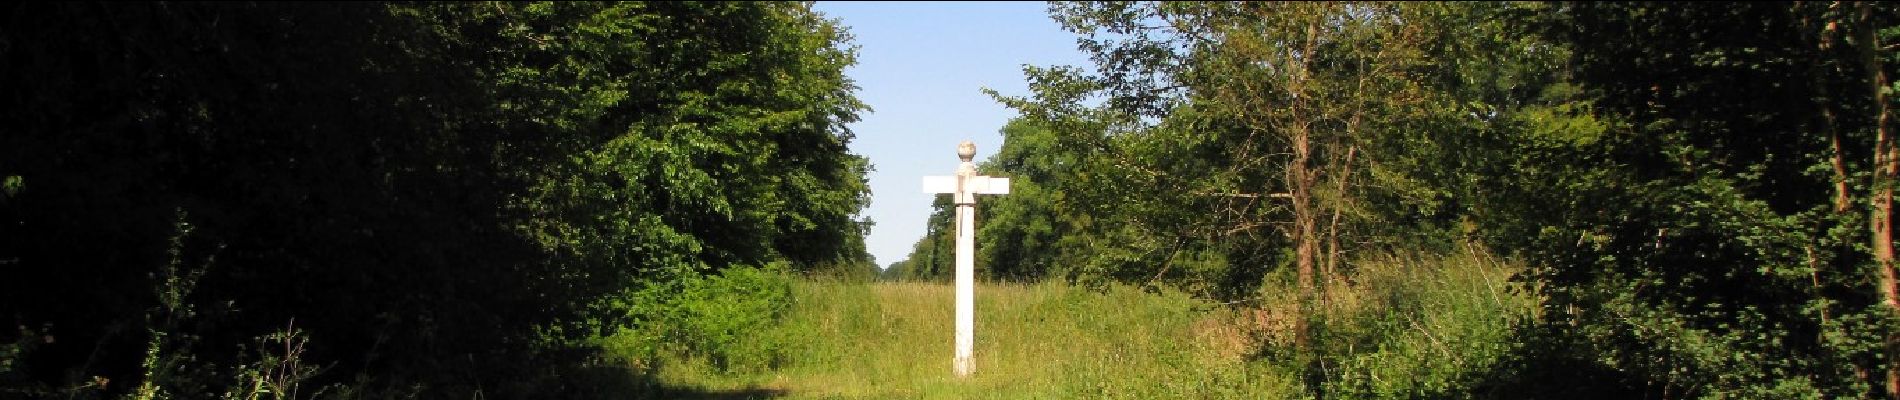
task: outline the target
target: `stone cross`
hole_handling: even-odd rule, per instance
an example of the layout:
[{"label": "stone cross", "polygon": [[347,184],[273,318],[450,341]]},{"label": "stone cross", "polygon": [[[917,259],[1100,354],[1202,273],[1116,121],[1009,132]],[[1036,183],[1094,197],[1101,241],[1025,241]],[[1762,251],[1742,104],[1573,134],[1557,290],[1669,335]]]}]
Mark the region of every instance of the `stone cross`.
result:
[{"label": "stone cross", "polygon": [[1009,180],[1005,178],[977,175],[974,163],[975,145],[967,139],[958,145],[957,153],[961,162],[954,176],[925,176],[923,182],[924,193],[953,194],[956,208],[955,289],[955,350],[953,363],[954,373],[959,377],[966,377],[973,372],[974,279],[974,207],[977,194],[1009,194]]}]

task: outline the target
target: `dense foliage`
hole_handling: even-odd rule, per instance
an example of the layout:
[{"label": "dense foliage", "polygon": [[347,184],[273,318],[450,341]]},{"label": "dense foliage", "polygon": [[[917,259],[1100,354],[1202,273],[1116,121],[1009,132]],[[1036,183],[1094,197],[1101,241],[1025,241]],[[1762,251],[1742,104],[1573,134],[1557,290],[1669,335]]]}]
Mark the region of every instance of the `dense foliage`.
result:
[{"label": "dense foliage", "polygon": [[[1801,4],[1752,3],[1727,6],[1576,4],[1537,17],[1538,34],[1570,50],[1567,81],[1575,84],[1567,119],[1526,114],[1527,139],[1512,142],[1507,174],[1497,174],[1497,243],[1527,256],[1535,267],[1525,278],[1546,288],[1545,327],[1554,349],[1574,349],[1569,356],[1608,368],[1628,390],[1672,396],[1847,397],[1896,392],[1894,309],[1891,223],[1892,149],[1889,90],[1893,51],[1881,45],[1900,16],[1892,7],[1867,3]],[[1548,121],[1579,122],[1556,127]]]},{"label": "dense foliage", "polygon": [[[0,9],[0,309],[0,397],[437,397],[576,398],[670,393],[640,379],[667,359],[742,374],[831,361],[789,359],[825,330],[783,322],[802,301],[791,271],[858,279],[870,265],[863,247],[866,160],[846,150],[861,105],[842,70],[855,60],[844,30],[800,3],[547,3],[413,4],[187,3],[14,3]],[[1051,17],[1074,34],[1094,68],[1024,66],[1031,94],[997,99],[1020,113],[980,171],[1014,178],[1013,195],[987,198],[979,210],[978,263],[993,280],[1054,279],[1195,295],[1254,327],[1248,364],[1313,397],[1900,398],[1900,270],[1896,270],[1894,192],[1900,181],[1900,139],[1894,119],[1900,8],[1880,3],[1445,3],[1055,2]],[[952,262],[949,201],[939,198],[927,233],[887,275],[943,280]],[[1518,271],[1513,296],[1491,277]],[[807,305],[819,309],[875,309],[861,304]]]},{"label": "dense foliage", "polygon": [[7,322],[0,377],[8,396],[81,392],[207,395],[250,356],[239,345],[278,331],[308,338],[304,361],[319,368],[312,384],[343,383],[361,393],[559,397],[567,383],[559,374],[587,338],[613,332],[640,316],[624,294],[737,266],[787,263],[797,270],[866,268],[858,210],[867,203],[866,160],[846,150],[860,105],[841,70],[855,60],[842,29],[798,3],[557,3],[420,4],[186,3],[17,3],[6,6],[0,30],[0,118],[0,314]]},{"label": "dense foliage", "polygon": [[[1205,295],[1246,300],[1266,281],[1290,278],[1301,293],[1301,315],[1318,319],[1325,291],[1372,284],[1353,273],[1361,258],[1393,251],[1488,251],[1528,263],[1518,285],[1542,299],[1542,315],[1518,322],[1513,359],[1444,393],[1504,396],[1810,398],[1900,396],[1900,289],[1895,277],[1892,197],[1900,162],[1892,109],[1900,9],[1880,3],[1253,3],[1093,2],[1052,4],[1051,16],[1079,36],[1079,48],[1094,58],[1094,73],[1072,67],[1025,67],[1032,95],[998,99],[1021,112],[985,173],[1020,177],[1028,190],[987,203],[979,215],[979,263],[996,275],[1121,281],[1185,287]],[[901,266],[911,276],[938,277],[947,269],[947,213],[940,203],[933,230]],[[1316,388],[1339,388],[1351,376],[1327,374],[1344,357],[1311,359]],[[1328,327],[1300,325],[1298,334],[1325,337]]]}]

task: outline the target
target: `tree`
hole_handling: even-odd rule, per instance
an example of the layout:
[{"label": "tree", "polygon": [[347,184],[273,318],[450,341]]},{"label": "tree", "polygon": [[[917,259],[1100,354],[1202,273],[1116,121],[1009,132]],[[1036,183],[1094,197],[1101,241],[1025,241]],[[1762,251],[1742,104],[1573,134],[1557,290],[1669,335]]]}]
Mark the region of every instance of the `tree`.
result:
[{"label": "tree", "polygon": [[[1321,276],[1335,276],[1348,255],[1341,239],[1379,219],[1355,200],[1365,195],[1418,201],[1418,172],[1391,168],[1436,154],[1416,154],[1438,126],[1464,111],[1444,88],[1433,86],[1444,71],[1434,69],[1431,56],[1454,39],[1438,26],[1482,7],[1457,5],[1274,3],[1063,3],[1051,7],[1055,18],[1084,37],[1079,44],[1096,62],[1101,74],[1087,77],[1072,69],[1029,69],[1035,98],[1002,99],[1028,119],[1058,132],[1057,145],[1078,156],[1077,176],[1098,175],[1102,180],[1068,179],[1107,187],[1097,196],[1072,194],[1092,190],[1080,185],[1063,187],[1065,195],[1087,205],[1074,208],[1074,213],[1118,219],[1115,228],[1136,230],[1109,234],[1145,246],[1130,253],[1162,255],[1132,257],[1160,269],[1144,275],[1165,276],[1177,253],[1220,254],[1225,262],[1258,264],[1236,268],[1256,277],[1288,261],[1305,299],[1315,299]],[[1081,99],[1100,93],[1105,105],[1093,109],[1081,106]],[[1277,249],[1282,242],[1292,249],[1284,258]],[[1118,211],[1100,212],[1090,207],[1113,207]]]},{"label": "tree", "polygon": [[[0,119],[0,175],[9,184],[0,205],[0,258],[10,261],[0,282],[0,314],[37,332],[0,332],[7,344],[40,332],[59,339],[29,355],[28,378],[0,371],[0,385],[72,385],[68,377],[102,376],[124,383],[155,375],[139,362],[148,351],[195,362],[199,385],[231,381],[220,375],[240,357],[236,344],[294,323],[311,338],[310,363],[336,366],[313,384],[350,382],[371,393],[381,389],[529,396],[570,387],[542,364],[580,368],[586,339],[631,323],[625,293],[733,266],[789,263],[802,270],[868,263],[862,244],[866,159],[848,152],[849,124],[863,108],[842,70],[854,60],[847,33],[800,3],[507,3],[307,5],[295,4],[21,4],[4,7],[9,24],[0,27],[0,79],[8,89]],[[160,307],[153,290],[180,295],[192,307]],[[179,379],[156,383],[175,393],[206,393]]]},{"label": "tree", "polygon": [[[1624,376],[1603,381],[1626,390],[1669,396],[1733,395],[1746,397],[1855,396],[1872,392],[1885,354],[1879,345],[1893,328],[1880,300],[1879,224],[1873,224],[1873,242],[1853,233],[1879,217],[1877,166],[1844,162],[1879,146],[1878,96],[1867,90],[1863,63],[1852,53],[1824,43],[1840,43],[1839,25],[1826,23],[1840,12],[1825,4],[1801,3],[1722,7],[1682,4],[1565,4],[1537,10],[1527,22],[1571,56],[1557,72],[1567,81],[1545,87],[1549,107],[1530,108],[1504,122],[1524,128],[1510,142],[1512,158],[1489,176],[1492,241],[1527,258],[1533,267],[1525,276],[1546,296],[1545,331],[1586,359]],[[1874,178],[1867,194],[1854,195],[1856,176]],[[1868,214],[1846,212],[1852,203],[1867,204]]]}]

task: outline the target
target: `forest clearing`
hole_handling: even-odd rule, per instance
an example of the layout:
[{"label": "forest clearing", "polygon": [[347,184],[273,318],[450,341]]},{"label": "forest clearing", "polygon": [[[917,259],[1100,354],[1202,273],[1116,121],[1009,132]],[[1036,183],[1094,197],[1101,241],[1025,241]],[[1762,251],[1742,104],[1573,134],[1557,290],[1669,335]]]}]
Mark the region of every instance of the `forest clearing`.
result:
[{"label": "forest clearing", "polygon": [[912,3],[686,2],[7,2],[0,13],[0,399],[1243,398],[1360,399],[1900,399],[1900,267],[1895,190],[1900,187],[1900,6],[1886,2],[1186,2]]},{"label": "forest clearing", "polygon": [[[1265,292],[1279,293],[1239,307],[1214,303],[1171,290],[1153,292],[1121,284],[1095,290],[1054,282],[978,286],[978,373],[964,380],[950,374],[951,286],[935,283],[854,281],[831,278],[785,278],[792,291],[782,323],[746,336],[766,343],[759,364],[718,366],[703,353],[676,353],[660,358],[652,382],[660,393],[681,398],[907,398],[932,399],[1097,398],[1298,398],[1308,384],[1336,385],[1330,392],[1353,398],[1443,397],[1448,391],[1500,376],[1498,362],[1509,356],[1509,326],[1532,316],[1534,301],[1503,286],[1514,269],[1467,256],[1443,259],[1393,258],[1367,264],[1356,283],[1340,282],[1326,301],[1327,351],[1337,353],[1330,368],[1355,379],[1326,383],[1308,382],[1297,365],[1313,360],[1292,350],[1289,318],[1295,306],[1291,282],[1281,282]],[[1524,390],[1499,382],[1484,382],[1501,390]]]}]

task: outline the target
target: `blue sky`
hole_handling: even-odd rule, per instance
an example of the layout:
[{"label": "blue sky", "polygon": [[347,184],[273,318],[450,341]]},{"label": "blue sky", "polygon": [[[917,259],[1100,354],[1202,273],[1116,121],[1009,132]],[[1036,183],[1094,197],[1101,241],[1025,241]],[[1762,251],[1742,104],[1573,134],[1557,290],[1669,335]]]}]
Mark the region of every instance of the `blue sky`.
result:
[{"label": "blue sky", "polygon": [[851,150],[869,158],[875,169],[868,177],[874,200],[864,214],[876,222],[865,243],[881,267],[904,258],[924,232],[932,196],[921,192],[921,178],[926,175],[949,175],[956,166],[955,145],[964,139],[976,142],[979,160],[995,152],[1003,143],[998,131],[1014,113],[979,91],[991,87],[1005,95],[1020,96],[1028,93],[1021,71],[1022,65],[1089,65],[1088,59],[1075,48],[1076,35],[1063,31],[1047,14],[1044,2],[818,2],[814,7],[828,17],[841,20],[860,47],[858,64],[846,72],[861,88],[857,96],[874,109],[851,127],[857,136]]}]

